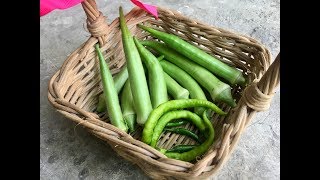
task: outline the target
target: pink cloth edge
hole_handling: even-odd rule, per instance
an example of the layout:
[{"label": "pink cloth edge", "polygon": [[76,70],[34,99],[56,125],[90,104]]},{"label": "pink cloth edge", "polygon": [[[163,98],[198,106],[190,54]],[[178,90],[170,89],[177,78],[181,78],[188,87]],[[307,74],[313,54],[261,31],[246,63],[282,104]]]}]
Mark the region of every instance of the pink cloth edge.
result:
[{"label": "pink cloth edge", "polygon": [[57,0],[40,0],[40,16],[43,16],[47,14],[56,9],[62,9],[60,10],[67,9],[76,5],[82,2],[84,0],[65,0],[61,1]]},{"label": "pink cloth edge", "polygon": [[[40,0],[40,17],[45,15],[56,9],[61,9],[61,10],[70,8],[82,2],[84,0]],[[158,16],[157,7],[155,6],[143,3],[138,0],[131,0],[132,3],[144,10],[158,19]]]},{"label": "pink cloth edge", "polygon": [[154,16],[158,19],[158,15],[157,8],[156,6],[143,3],[138,0],[132,0],[130,1],[139,7],[143,9]]}]

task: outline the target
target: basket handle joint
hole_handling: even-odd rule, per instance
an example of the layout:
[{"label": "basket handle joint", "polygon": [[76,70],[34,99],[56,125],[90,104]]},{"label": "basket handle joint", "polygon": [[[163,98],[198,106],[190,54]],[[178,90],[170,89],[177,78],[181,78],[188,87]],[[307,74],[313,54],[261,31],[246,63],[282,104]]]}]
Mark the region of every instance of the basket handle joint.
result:
[{"label": "basket handle joint", "polygon": [[279,85],[280,81],[280,53],[279,53],[274,61],[267,71],[260,80],[256,80],[245,89],[244,92],[243,99],[242,99],[247,106],[257,111],[264,111],[268,109],[269,109],[272,98],[273,97],[275,88]]}]

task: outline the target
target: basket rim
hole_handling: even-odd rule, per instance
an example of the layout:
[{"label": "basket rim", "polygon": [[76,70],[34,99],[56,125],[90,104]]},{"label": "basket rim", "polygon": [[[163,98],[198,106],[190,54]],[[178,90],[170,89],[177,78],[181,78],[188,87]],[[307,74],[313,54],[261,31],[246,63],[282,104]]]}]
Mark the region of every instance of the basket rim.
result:
[{"label": "basket rim", "polygon": [[[57,80],[67,69],[66,67],[67,63],[75,59],[74,57],[85,47],[98,42],[98,39],[94,37],[89,37],[86,41],[75,50],[71,54],[64,62],[63,64],[52,77],[49,82],[48,93],[48,100],[57,110],[59,112],[69,119],[84,126],[93,134],[101,139],[108,141],[109,144],[119,144],[124,147],[129,147],[131,145],[141,149],[138,151],[130,149],[126,152],[136,153],[140,153],[145,150],[149,152],[149,156],[145,155],[146,161],[150,161],[150,163],[159,168],[163,168],[164,164],[176,170],[174,171],[167,171],[168,174],[175,175],[182,178],[195,177],[197,178],[208,177],[219,170],[232,152],[242,133],[242,131],[254,115],[256,111],[251,109],[241,100],[240,101],[235,109],[234,115],[238,114],[242,116],[237,118],[239,123],[234,125],[232,123],[226,124],[225,128],[224,137],[234,136],[233,140],[230,139],[231,143],[225,150],[216,151],[215,154],[222,156],[222,162],[220,163],[209,171],[201,171],[206,167],[202,164],[208,164],[212,159],[206,157],[213,156],[213,152],[208,152],[205,154],[203,159],[206,163],[191,163],[173,159],[166,158],[165,156],[156,150],[140,141],[132,138],[132,137],[114,126],[108,123],[101,121],[98,116],[94,113],[82,110],[82,109],[64,100],[62,95],[59,94],[59,90],[55,85]],[[269,50],[262,44],[250,37],[210,25],[200,22],[201,21],[191,19],[192,23],[195,22],[201,26],[205,26],[214,30],[218,30],[223,33],[235,34],[234,37],[244,41],[249,44],[256,44],[257,49],[266,54],[264,57],[266,61],[265,70],[269,68],[271,56]],[[179,15],[185,17],[185,16],[178,12],[164,7],[158,7],[159,16],[163,13],[172,13],[173,16]],[[115,28],[117,23],[117,17],[110,23],[109,28]],[[153,162],[151,157],[155,157],[154,161],[158,162],[158,164]],[[138,8],[133,8],[128,14],[132,11],[136,10]],[[234,128],[239,130],[234,134]],[[79,112],[83,117],[78,117]],[[186,17],[189,21],[190,19]],[[241,120],[242,118],[246,120]],[[228,152],[227,154],[223,152]]]}]

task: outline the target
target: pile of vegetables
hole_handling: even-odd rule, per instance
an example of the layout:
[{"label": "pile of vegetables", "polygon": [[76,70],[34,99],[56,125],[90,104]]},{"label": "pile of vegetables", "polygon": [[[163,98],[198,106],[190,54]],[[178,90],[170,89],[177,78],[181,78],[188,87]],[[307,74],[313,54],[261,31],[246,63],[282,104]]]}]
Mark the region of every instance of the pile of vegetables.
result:
[{"label": "pile of vegetables", "polygon": [[[214,140],[214,129],[208,117],[209,111],[212,111],[222,116],[227,114],[213,103],[222,102],[232,107],[236,107],[236,103],[231,94],[231,86],[238,85],[244,86],[246,82],[244,77],[241,72],[235,68],[229,66],[191,44],[174,35],[159,31],[143,25],[139,24],[138,27],[147,32],[152,36],[162,41],[140,41],[136,37],[132,36],[126,24],[122,8],[120,6],[119,11],[123,48],[126,60],[126,64],[119,73],[112,77],[110,70],[101,52],[98,43],[95,47],[99,60],[101,76],[103,88],[103,92],[99,97],[97,112],[106,112],[108,113],[111,124],[126,132],[133,133],[139,125],[143,127],[141,140],[145,143],[157,149],[168,157],[185,161],[192,161],[206,152],[212,144]],[[198,144],[194,145],[179,145],[175,146],[170,149],[163,149],[156,146],[163,131],[184,135],[194,140]],[[193,124],[199,131],[198,135],[182,126],[188,123]],[[209,93],[211,101],[207,99],[206,93]]]}]

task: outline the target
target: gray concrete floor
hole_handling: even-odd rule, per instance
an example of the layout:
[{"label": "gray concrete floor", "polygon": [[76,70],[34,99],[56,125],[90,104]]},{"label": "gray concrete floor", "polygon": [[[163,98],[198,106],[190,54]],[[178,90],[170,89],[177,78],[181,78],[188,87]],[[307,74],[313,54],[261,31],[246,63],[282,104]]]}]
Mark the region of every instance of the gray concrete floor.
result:
[{"label": "gray concrete floor", "polygon": [[[40,41],[41,45],[40,54],[40,149],[40,179],[149,179],[137,166],[133,165],[120,157],[105,143],[89,134],[83,129],[56,112],[54,108],[48,103],[47,96],[48,81],[61,65],[68,55],[90,36],[84,29],[85,21],[85,15],[80,4],[67,10],[52,12],[46,16],[40,18]],[[212,25],[224,28],[250,36],[260,41],[269,48],[274,58],[280,50],[280,0],[158,0],[144,0],[147,2],[178,10],[184,14]],[[230,159],[216,177],[211,179],[280,179],[280,92],[278,87],[269,111],[258,113],[254,120],[243,135],[236,149]],[[118,8],[121,4],[127,13],[133,6],[129,0],[121,0],[117,1],[109,0],[98,0],[99,9],[108,17],[108,23],[118,16]]]}]

